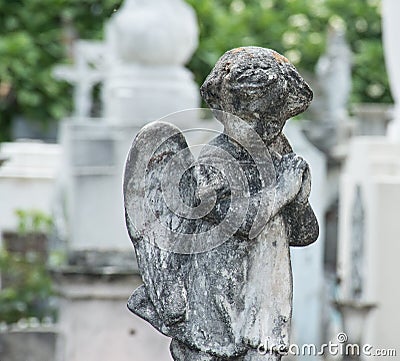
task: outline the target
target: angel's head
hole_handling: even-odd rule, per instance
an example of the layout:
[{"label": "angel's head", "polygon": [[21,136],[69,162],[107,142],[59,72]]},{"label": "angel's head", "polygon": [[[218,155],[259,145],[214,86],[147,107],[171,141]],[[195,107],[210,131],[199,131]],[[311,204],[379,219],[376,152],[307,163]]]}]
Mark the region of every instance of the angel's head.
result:
[{"label": "angel's head", "polygon": [[273,50],[257,47],[243,47],[228,51],[220,58],[200,89],[203,98],[211,108],[226,112],[235,115],[253,126],[263,139],[268,142],[273,140],[281,131],[287,119],[305,111],[313,98],[313,93],[309,86],[299,74],[294,66],[284,57]]}]

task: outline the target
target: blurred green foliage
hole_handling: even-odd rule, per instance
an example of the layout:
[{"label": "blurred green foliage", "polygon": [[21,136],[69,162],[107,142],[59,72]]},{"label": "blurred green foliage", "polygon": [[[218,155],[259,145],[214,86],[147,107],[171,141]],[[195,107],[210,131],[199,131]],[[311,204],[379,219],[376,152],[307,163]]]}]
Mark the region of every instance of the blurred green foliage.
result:
[{"label": "blurred green foliage", "polygon": [[[326,25],[345,26],[354,57],[352,102],[391,102],[384,62],[381,38],[380,0],[191,0],[187,0],[196,10],[200,25],[200,42],[199,47],[189,65],[198,82],[202,82],[220,55],[230,48],[248,45],[255,45],[273,48],[284,54],[299,67],[305,70],[312,71],[325,46]],[[8,139],[11,121],[15,115],[21,115],[27,119],[45,124],[63,117],[71,111],[71,87],[53,79],[50,71],[54,65],[68,60],[67,47],[69,38],[75,35],[85,39],[98,39],[102,37],[103,24],[121,4],[121,0],[0,0],[0,118],[0,141]]]},{"label": "blurred green foliage", "polygon": [[285,55],[297,66],[312,73],[318,59],[325,49],[326,32],[328,24],[335,27],[345,27],[349,44],[353,53],[353,91],[351,97],[352,103],[369,102],[393,102],[390,94],[383,56],[381,26],[381,0],[233,0],[187,0],[197,11],[201,31],[199,47],[189,66],[195,74],[197,81],[201,83],[221,54],[232,47],[251,45],[272,48]]},{"label": "blurred green foliage", "polygon": [[11,122],[16,115],[21,115],[30,121],[38,122],[45,125],[52,121],[60,119],[71,112],[71,87],[63,82],[56,81],[52,76],[52,68],[59,63],[68,61],[67,49],[70,38],[77,36],[81,38],[94,39],[102,38],[104,21],[109,18],[116,9],[121,1],[106,0],[0,0],[0,142],[9,138]]},{"label": "blurred green foliage", "polygon": [[38,209],[27,209],[29,210],[21,209],[16,209],[15,213],[17,217],[17,228],[19,233],[23,235],[29,233],[37,233],[41,232],[46,234],[50,233],[53,225],[53,221],[51,216],[42,211]]},{"label": "blurred green foliage", "polygon": [[34,253],[23,255],[0,250],[0,270],[2,274],[3,281],[7,280],[0,293],[0,322],[4,322],[10,324],[18,322],[20,319],[33,317],[41,320],[46,317],[55,317],[55,310],[50,304],[50,300],[54,295],[52,280],[49,272],[43,260]]},{"label": "blurred green foliage", "polygon": [[[27,252],[18,252],[6,250],[4,246],[0,250],[0,273],[2,285],[0,292],[0,324],[4,322],[8,324],[16,323],[21,319],[35,318],[42,321],[49,317],[53,320],[57,318],[57,295],[55,283],[50,270],[57,269],[66,262],[66,256],[64,252],[60,251],[53,251],[44,259],[43,253],[37,251],[31,250]],[[36,242],[47,235],[34,233],[18,234],[22,242]]]},{"label": "blurred green foliage", "polygon": [[55,310],[50,301],[54,295],[53,284],[50,273],[47,267],[48,259],[48,236],[51,231],[53,222],[51,216],[40,210],[34,209],[16,209],[15,213],[17,220],[17,231],[6,231],[2,233],[2,249],[0,249],[0,272],[1,280],[0,303],[0,322],[14,323],[23,318],[33,318],[41,319],[55,316]]}]

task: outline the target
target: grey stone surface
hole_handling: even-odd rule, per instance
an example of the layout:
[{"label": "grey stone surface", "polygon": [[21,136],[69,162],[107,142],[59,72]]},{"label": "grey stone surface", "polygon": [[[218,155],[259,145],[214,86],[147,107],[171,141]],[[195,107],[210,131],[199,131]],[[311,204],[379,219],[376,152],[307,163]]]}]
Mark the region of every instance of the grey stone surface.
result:
[{"label": "grey stone surface", "polygon": [[[124,183],[124,197],[127,227],[135,249],[144,284],[135,290],[128,302],[129,309],[150,323],[163,334],[172,337],[171,354],[175,360],[281,360],[278,350],[284,351],[288,349],[292,307],[292,281],[289,246],[305,246],[314,242],[318,235],[318,223],[308,201],[311,185],[311,178],[308,164],[294,153],[282,130],[287,119],[304,111],[312,100],[312,91],[286,58],[272,50],[255,47],[232,49],[221,57],[201,88],[201,94],[224,127],[224,131],[204,147],[198,158],[194,159],[182,133],[176,127],[164,122],[154,122],[143,128],[134,141],[126,163]],[[270,352],[262,356],[261,348]]]}]

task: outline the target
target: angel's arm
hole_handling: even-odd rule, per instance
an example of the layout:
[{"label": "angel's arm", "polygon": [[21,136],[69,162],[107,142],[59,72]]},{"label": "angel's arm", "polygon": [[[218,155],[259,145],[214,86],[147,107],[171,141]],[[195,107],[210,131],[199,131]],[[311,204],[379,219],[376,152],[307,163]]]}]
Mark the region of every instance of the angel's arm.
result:
[{"label": "angel's arm", "polygon": [[294,200],[285,207],[282,212],[284,218],[286,222],[290,238],[290,246],[306,246],[316,241],[319,234],[319,227],[318,222],[308,199],[309,197],[311,186],[311,176],[308,168],[303,175],[303,179],[302,186],[299,193],[297,195]]}]

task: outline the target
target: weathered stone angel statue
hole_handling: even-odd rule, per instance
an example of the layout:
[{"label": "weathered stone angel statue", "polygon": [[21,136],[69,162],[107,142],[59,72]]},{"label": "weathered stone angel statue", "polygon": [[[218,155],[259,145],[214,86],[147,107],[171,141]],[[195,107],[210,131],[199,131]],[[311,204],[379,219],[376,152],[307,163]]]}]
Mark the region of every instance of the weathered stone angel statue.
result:
[{"label": "weathered stone angel statue", "polygon": [[288,349],[292,306],[292,281],[289,246],[306,246],[314,242],[318,235],[318,223],[308,201],[311,185],[310,171],[306,162],[294,153],[282,130],[287,119],[305,111],[312,99],[312,91],[288,60],[273,50],[256,47],[244,47],[229,51],[221,57],[201,88],[201,94],[223,126],[225,131],[213,139],[195,160],[179,128],[165,122],[158,121],[145,126],[135,138],[126,163],[124,190],[127,227],[134,246],[144,284],[134,291],[128,302],[130,310],[153,325],[159,331],[172,338],[171,351],[174,360],[187,361],[204,360],[279,360]]}]

